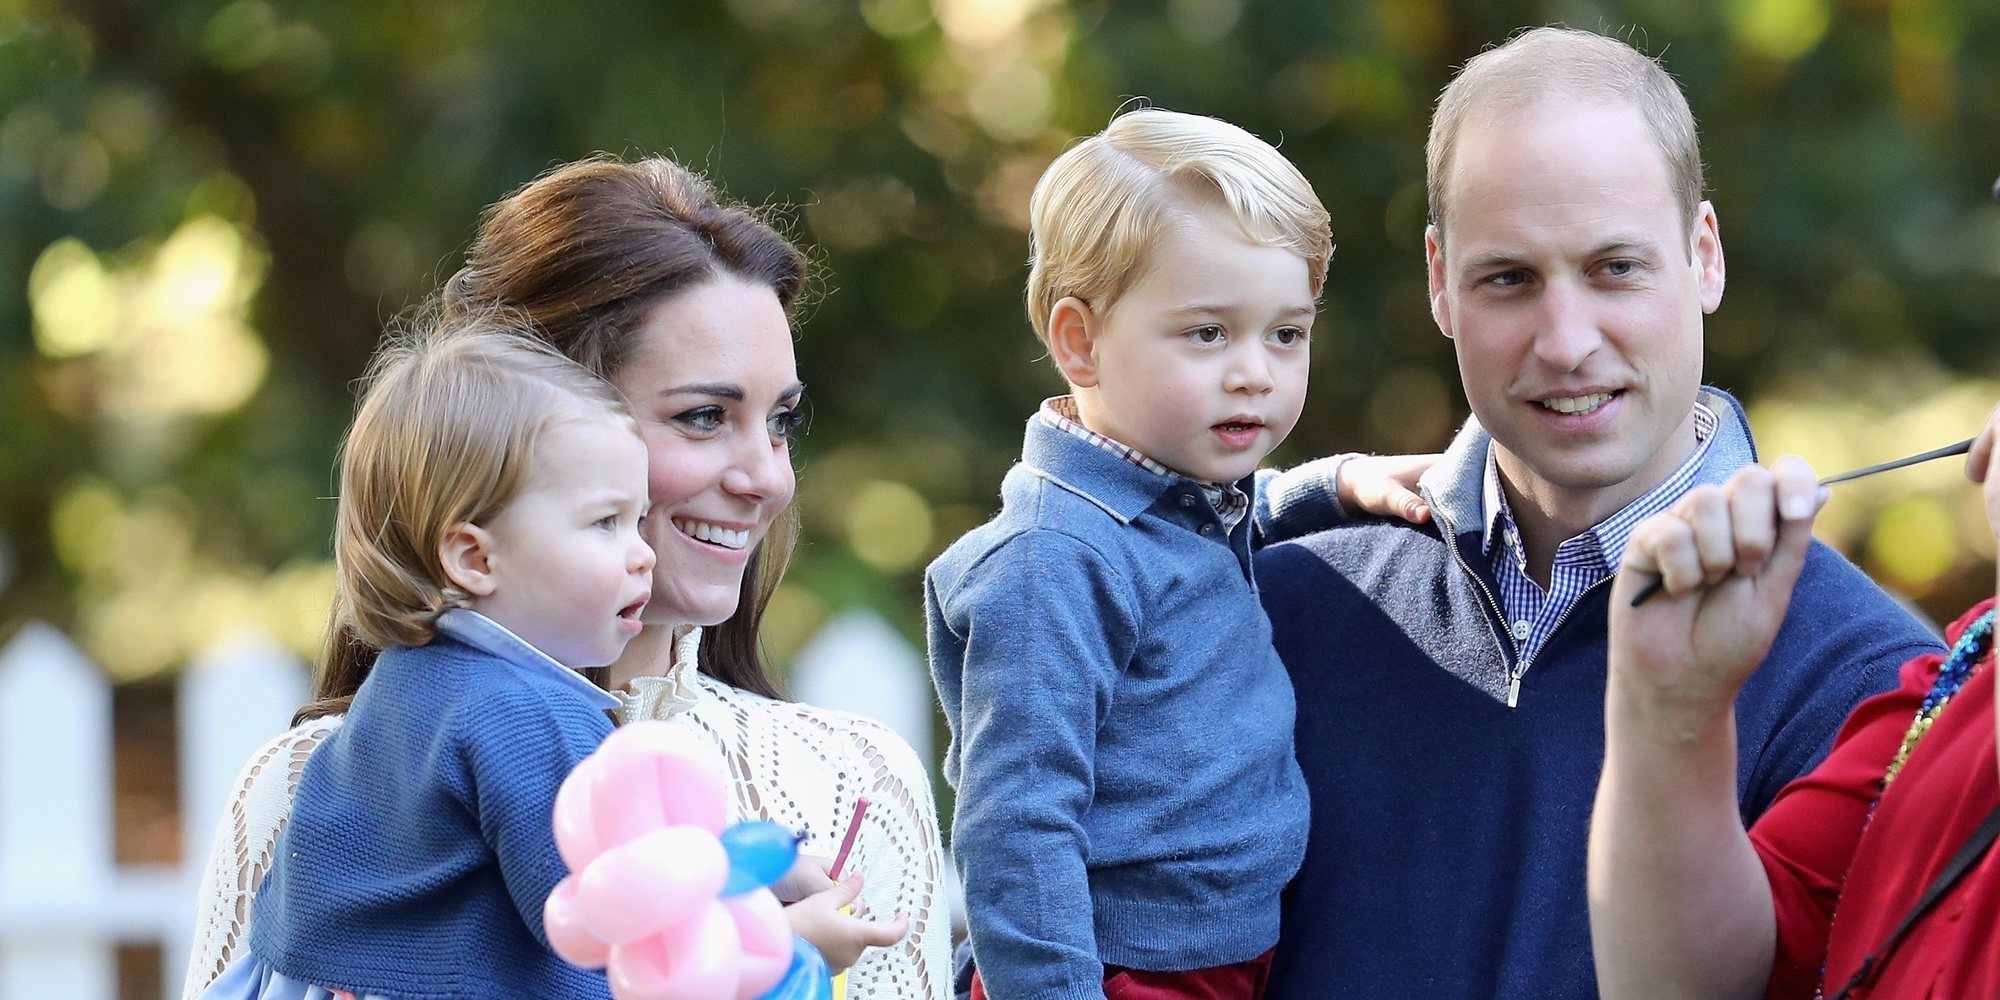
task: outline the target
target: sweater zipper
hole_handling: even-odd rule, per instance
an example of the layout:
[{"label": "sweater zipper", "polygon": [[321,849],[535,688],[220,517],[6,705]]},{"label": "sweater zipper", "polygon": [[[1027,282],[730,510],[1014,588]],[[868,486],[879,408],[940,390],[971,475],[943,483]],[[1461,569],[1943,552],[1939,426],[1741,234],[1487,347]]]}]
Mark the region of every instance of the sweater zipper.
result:
[{"label": "sweater zipper", "polygon": [[[1465,573],[1474,582],[1485,599],[1489,610],[1502,625],[1506,624],[1505,612],[1491,589],[1465,558],[1456,541],[1456,531],[1449,517],[1442,513],[1443,507],[1425,490],[1423,496],[1441,527],[1445,543]],[[1496,638],[1495,645],[1505,658],[1511,649],[1511,658],[1517,665],[1510,670],[1510,683],[1507,704],[1511,710],[1517,706],[1522,673],[1526,664],[1519,664],[1520,656],[1518,641],[1514,639],[1510,630],[1502,628],[1507,637],[1507,645],[1503,647]]]},{"label": "sweater zipper", "polygon": [[[1584,588],[1570,604],[1564,608],[1537,651],[1537,655],[1551,643],[1574,609],[1594,590],[1610,581],[1613,577],[1607,577]],[[1532,662],[1532,657],[1518,663],[1512,674],[1509,690],[1508,708],[1516,708],[1523,676]]]}]

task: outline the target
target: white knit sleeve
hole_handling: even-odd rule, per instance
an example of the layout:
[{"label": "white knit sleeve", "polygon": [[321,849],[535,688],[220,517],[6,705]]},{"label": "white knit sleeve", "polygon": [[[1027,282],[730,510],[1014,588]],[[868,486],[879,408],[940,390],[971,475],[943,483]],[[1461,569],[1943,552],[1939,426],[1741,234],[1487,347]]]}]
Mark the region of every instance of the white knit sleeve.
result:
[{"label": "white knit sleeve", "polygon": [[312,750],[341,725],[344,717],[335,715],[307,721],[278,736],[254,753],[238,776],[232,796],[219,823],[197,895],[197,921],[182,998],[191,1000],[204,990],[246,946],[251,900],[272,861],[277,838],[287,822],[302,769]]},{"label": "white knit sleeve", "polygon": [[940,1000],[951,997],[950,918],[943,887],[944,863],[931,781],[926,769],[909,745],[885,726],[858,720],[852,734],[863,773],[857,776],[870,802],[847,865],[866,874],[860,915],[875,919],[892,919],[898,911],[910,916],[909,934],[897,945],[866,950],[849,972],[846,996],[852,1000]]}]

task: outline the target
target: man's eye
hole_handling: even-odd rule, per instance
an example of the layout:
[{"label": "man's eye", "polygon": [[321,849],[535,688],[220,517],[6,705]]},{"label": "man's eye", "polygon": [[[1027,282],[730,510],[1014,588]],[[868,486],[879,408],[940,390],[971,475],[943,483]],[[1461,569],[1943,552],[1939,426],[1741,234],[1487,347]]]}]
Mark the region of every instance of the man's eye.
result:
[{"label": "man's eye", "polygon": [[1627,259],[1618,259],[1607,262],[1604,267],[1605,272],[1608,276],[1621,278],[1631,276],[1639,270],[1638,262]]},{"label": "man's eye", "polygon": [[1187,337],[1195,343],[1206,345],[1218,343],[1224,339],[1225,333],[1221,327],[1214,325],[1207,325],[1188,330]]},{"label": "man's eye", "polygon": [[1487,279],[1487,283],[1501,287],[1515,287],[1525,283],[1527,279],[1526,273],[1519,270],[1510,270],[1494,274]]}]

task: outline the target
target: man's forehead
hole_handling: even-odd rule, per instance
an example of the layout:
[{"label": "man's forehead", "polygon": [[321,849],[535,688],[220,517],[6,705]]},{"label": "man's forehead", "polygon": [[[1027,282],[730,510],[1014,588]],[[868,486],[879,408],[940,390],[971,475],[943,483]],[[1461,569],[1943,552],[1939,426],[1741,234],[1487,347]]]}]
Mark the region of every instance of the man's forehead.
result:
[{"label": "man's forehead", "polygon": [[1549,98],[1505,115],[1466,121],[1444,177],[1446,226],[1455,231],[1471,220],[1580,224],[1607,210],[1672,210],[1675,199],[1667,163],[1638,109],[1627,102]]}]

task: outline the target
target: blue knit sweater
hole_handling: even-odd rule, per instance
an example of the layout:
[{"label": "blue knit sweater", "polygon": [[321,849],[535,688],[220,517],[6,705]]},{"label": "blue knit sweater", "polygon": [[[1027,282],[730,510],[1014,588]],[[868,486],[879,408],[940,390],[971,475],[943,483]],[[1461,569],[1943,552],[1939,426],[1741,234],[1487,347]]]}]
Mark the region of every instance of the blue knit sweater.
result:
[{"label": "blue knit sweater", "polygon": [[309,758],[271,871],[255,897],[250,944],[255,956],[295,981],[391,998],[610,997],[605,974],[572,968],[548,950],[541,916],[545,898],[567,871],[553,844],[552,803],[562,780],[612,729],[604,710],[617,701],[480,615],[451,610],[435,640],[422,648],[385,650],[361,687],[345,723]]},{"label": "blue knit sweater", "polygon": [[[1517,710],[1504,703],[1516,650],[1496,606],[1494,577],[1481,552],[1480,483],[1490,437],[1470,422],[1423,484],[1437,522],[1422,527],[1375,521],[1264,549],[1256,564],[1278,649],[1298,690],[1297,752],[1315,803],[1306,861],[1285,897],[1283,933],[1271,987],[1274,1000],[1344,998],[1588,998],[1596,995],[1584,889],[1587,822],[1602,764],[1608,582],[1587,592],[1528,665]],[[1764,811],[1779,788],[1820,761],[1852,706],[1893,683],[1900,663],[1939,646],[1936,638],[1835,552],[1815,542],[1774,649],[1737,698],[1739,804],[1746,823]],[[1719,482],[1756,457],[1739,404],[1711,389],[1703,397],[1722,420],[1697,482]],[[1292,511],[1308,521],[1326,512]]]},{"label": "blue knit sweater", "polygon": [[931,667],[953,735],[944,773],[958,793],[952,833],[980,975],[996,999],[1102,997],[1103,964],[1158,971],[1211,967],[1255,958],[1277,941],[1279,892],[1298,866],[1308,817],[1303,782],[1292,753],[1293,700],[1250,578],[1248,518],[1229,534],[1195,482],[1156,475],[1035,419],[1029,421],[1022,462],[1007,474],[999,516],[957,541],[926,573],[926,599]]}]

